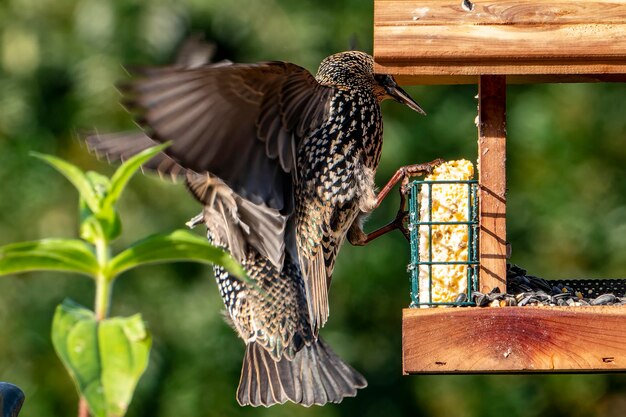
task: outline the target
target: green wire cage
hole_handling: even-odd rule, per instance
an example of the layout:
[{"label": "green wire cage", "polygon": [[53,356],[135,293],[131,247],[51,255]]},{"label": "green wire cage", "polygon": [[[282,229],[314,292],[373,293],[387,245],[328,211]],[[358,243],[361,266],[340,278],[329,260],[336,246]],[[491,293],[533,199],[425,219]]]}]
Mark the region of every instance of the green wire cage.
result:
[{"label": "green wire cage", "polygon": [[[409,207],[409,224],[411,259],[408,268],[410,273],[411,289],[411,307],[456,306],[473,306],[472,293],[478,290],[478,274],[479,270],[478,249],[478,181],[474,180],[451,180],[437,181],[415,180],[408,185]],[[439,220],[434,218],[433,189],[444,190],[445,187],[454,187],[458,190],[460,186],[466,187],[467,200],[466,209],[462,216],[462,220]],[[465,289],[457,294],[454,299],[445,301],[433,301],[434,284],[433,279],[433,270],[440,266],[460,266],[464,271],[466,282]],[[467,236],[465,247],[454,259],[439,260],[435,259],[433,252],[435,245],[435,236],[443,227],[447,227],[451,230],[459,230]]]}]

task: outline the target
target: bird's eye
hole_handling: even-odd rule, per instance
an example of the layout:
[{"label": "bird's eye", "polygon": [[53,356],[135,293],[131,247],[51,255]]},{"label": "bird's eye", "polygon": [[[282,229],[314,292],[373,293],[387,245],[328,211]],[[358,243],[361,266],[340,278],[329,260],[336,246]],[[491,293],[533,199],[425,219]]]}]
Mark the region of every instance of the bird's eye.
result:
[{"label": "bird's eye", "polygon": [[391,76],[386,74],[375,74],[374,77],[375,81],[379,84],[383,86],[390,86],[394,84],[393,80]]},{"label": "bird's eye", "polygon": [[380,84],[384,84],[387,77],[387,75],[385,74],[375,74],[374,77],[375,81]]}]

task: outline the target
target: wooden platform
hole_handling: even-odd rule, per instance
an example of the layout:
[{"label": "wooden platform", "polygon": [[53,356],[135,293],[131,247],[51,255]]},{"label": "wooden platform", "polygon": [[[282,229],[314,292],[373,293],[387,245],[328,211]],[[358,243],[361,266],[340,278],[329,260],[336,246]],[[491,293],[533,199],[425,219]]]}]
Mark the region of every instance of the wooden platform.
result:
[{"label": "wooden platform", "polygon": [[[504,293],[506,286],[506,85],[512,83],[565,82],[626,82],[626,0],[475,0],[472,7],[462,7],[462,0],[374,0],[374,56],[377,72],[391,74],[402,84],[449,84],[470,83],[479,85],[478,149],[480,194],[480,287],[484,293],[497,286]],[[406,309],[403,313],[403,369],[405,374],[424,373],[597,372],[626,371],[626,307],[527,307]]]},{"label": "wooden platform", "polygon": [[374,58],[378,65],[377,71],[394,75],[401,84],[419,84],[477,83],[479,75],[507,75],[507,83],[615,81],[625,81],[626,65],[626,0],[585,0],[552,1],[548,0],[495,0],[475,1],[473,10],[464,10],[459,0],[374,0]]},{"label": "wooden platform", "polygon": [[429,373],[525,373],[548,372],[610,372],[626,370],[626,307],[619,306],[569,307],[524,307],[451,308],[403,309],[403,374]]}]

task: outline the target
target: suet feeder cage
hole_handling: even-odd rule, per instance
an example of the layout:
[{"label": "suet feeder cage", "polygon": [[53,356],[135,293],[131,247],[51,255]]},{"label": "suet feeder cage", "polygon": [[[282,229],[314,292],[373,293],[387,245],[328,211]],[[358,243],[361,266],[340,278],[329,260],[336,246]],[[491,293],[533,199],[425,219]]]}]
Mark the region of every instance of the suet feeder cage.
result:
[{"label": "suet feeder cage", "polygon": [[[477,180],[423,180],[411,182],[408,190],[409,200],[409,229],[411,249],[411,259],[408,269],[411,276],[411,307],[438,306],[473,306],[472,295],[478,288],[478,202],[477,198],[478,184]],[[451,210],[436,197],[440,194],[460,197],[461,210]],[[439,287],[450,289],[449,294],[440,294]],[[446,285],[438,286],[436,281],[444,281]],[[458,242],[452,242],[456,236]]]},{"label": "suet feeder cage", "polygon": [[[442,225],[438,220],[420,214],[423,210],[418,193],[446,185],[429,182],[414,182],[409,185],[415,194],[411,199],[410,230],[413,240],[410,266],[413,306],[434,308],[408,308],[403,311],[403,370],[404,374],[441,373],[573,372],[626,371],[626,308],[619,306],[512,306],[479,308],[470,306],[446,308],[429,299],[419,298],[426,284],[430,292],[438,261],[427,254],[420,257],[420,233],[432,234],[436,227],[465,227],[468,238],[467,252],[452,264],[464,268],[466,279],[464,289],[467,299],[452,300],[458,304],[471,304],[470,294],[474,289],[486,294],[496,288],[504,294],[507,289],[506,201],[506,86],[510,83],[579,82],[626,82],[626,0],[599,1],[573,0],[562,2],[543,0],[477,0],[473,2],[456,0],[374,0],[374,55],[378,72],[394,75],[400,84],[478,84],[478,180],[475,186],[470,180],[452,185],[467,187],[468,211],[464,219]],[[625,282],[612,281],[617,292]],[[571,285],[582,289],[583,283],[570,280]]]}]

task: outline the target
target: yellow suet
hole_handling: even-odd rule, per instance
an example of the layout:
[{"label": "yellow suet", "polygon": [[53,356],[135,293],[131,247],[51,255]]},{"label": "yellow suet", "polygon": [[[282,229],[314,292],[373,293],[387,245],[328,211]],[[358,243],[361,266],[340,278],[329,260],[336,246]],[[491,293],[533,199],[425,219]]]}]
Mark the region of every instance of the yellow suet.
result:
[{"label": "yellow suet", "polygon": [[[432,225],[432,260],[430,256],[429,225],[420,225],[419,230],[419,253],[421,261],[444,262],[467,262],[468,256],[469,229],[467,225]],[[464,184],[433,184],[432,189],[432,216],[429,212],[429,187],[424,185],[419,196],[420,202],[420,222],[467,222],[469,213],[468,185]],[[467,291],[467,265],[432,265],[432,300],[429,299],[429,264],[419,266],[419,276],[420,290],[419,299],[420,303],[433,302],[453,302],[459,294]],[[468,160],[457,160],[443,163],[435,168],[431,174],[425,178],[426,181],[471,180],[474,175],[474,165]]]}]

